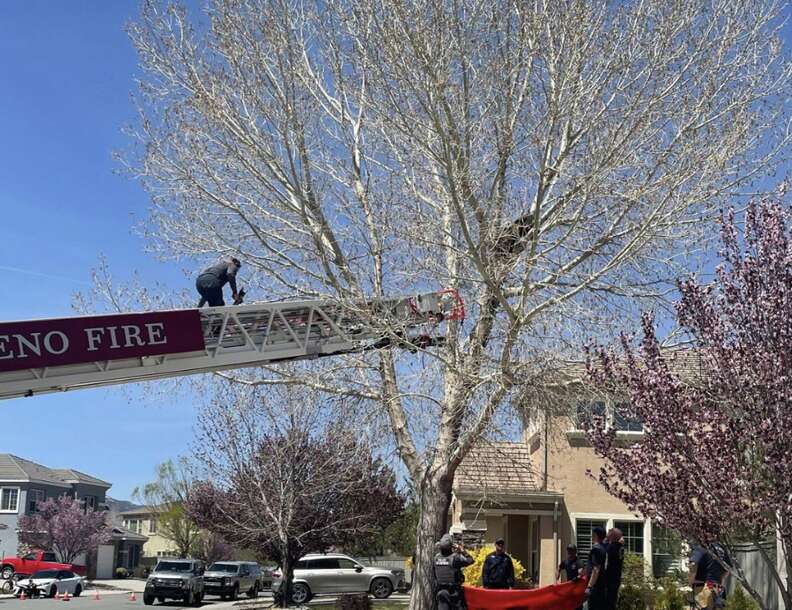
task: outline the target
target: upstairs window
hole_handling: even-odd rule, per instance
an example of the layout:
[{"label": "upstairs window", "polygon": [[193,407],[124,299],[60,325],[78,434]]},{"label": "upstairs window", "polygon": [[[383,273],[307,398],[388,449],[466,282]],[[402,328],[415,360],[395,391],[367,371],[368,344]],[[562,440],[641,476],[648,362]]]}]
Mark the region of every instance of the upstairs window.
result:
[{"label": "upstairs window", "polygon": [[142,529],[142,519],[124,519],[123,523],[123,527],[135,533],[140,534]]},{"label": "upstairs window", "polygon": [[596,421],[602,421],[606,416],[606,406],[605,402],[597,401],[586,401],[578,403],[576,410],[575,424],[577,429],[582,430],[587,430],[594,426]]},{"label": "upstairs window", "polygon": [[630,412],[629,403],[622,402],[616,403],[608,401],[581,401],[576,406],[574,417],[574,430],[585,431],[591,429],[596,422],[604,423],[607,428],[613,428],[618,432],[643,432],[643,423],[641,419],[632,416]]},{"label": "upstairs window", "polygon": [[28,502],[29,512],[35,512],[38,510],[38,506],[45,501],[46,495],[44,490],[38,489],[31,489],[27,491],[28,498]]},{"label": "upstairs window", "polygon": [[20,489],[17,487],[4,487],[0,489],[0,512],[7,513],[17,513],[19,509],[19,499]]}]

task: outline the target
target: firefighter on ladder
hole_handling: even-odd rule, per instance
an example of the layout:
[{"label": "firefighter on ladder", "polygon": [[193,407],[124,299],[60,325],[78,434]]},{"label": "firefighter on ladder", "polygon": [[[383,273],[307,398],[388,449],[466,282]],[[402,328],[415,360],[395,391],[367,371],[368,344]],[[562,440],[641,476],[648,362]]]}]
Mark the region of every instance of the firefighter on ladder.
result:
[{"label": "firefighter on ladder", "polygon": [[211,307],[226,305],[223,298],[223,288],[227,282],[231,287],[234,304],[240,304],[244,291],[237,292],[236,276],[241,266],[241,262],[235,257],[220,259],[202,271],[196,280],[196,288],[201,298],[198,304],[198,309],[207,303]]}]

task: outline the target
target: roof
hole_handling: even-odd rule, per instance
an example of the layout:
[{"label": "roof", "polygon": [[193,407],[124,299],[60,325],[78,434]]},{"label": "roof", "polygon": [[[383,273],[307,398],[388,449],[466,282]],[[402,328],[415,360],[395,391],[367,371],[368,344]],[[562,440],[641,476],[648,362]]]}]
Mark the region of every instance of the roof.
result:
[{"label": "roof", "polygon": [[118,511],[118,514],[123,517],[140,516],[145,516],[156,513],[165,512],[168,508],[162,505],[157,506],[143,506],[128,510]]},{"label": "roof", "polygon": [[536,468],[531,458],[528,445],[517,442],[494,442],[486,441],[472,448],[458,468],[455,479],[454,489],[457,493],[466,491],[473,492],[480,496],[519,495],[540,491],[535,476]]},{"label": "roof", "polygon": [[8,453],[0,453],[0,481],[8,482],[12,481],[27,482],[37,482],[67,488],[73,483],[85,483],[110,488],[111,484],[81,472],[71,469],[53,469]]},{"label": "roof", "polygon": [[95,477],[73,469],[54,469],[53,471],[65,481],[71,483],[83,483],[98,486],[112,487],[111,484]]},{"label": "roof", "polygon": [[112,528],[112,539],[117,540],[138,541],[144,543],[148,541],[148,537],[117,525],[113,525]]}]

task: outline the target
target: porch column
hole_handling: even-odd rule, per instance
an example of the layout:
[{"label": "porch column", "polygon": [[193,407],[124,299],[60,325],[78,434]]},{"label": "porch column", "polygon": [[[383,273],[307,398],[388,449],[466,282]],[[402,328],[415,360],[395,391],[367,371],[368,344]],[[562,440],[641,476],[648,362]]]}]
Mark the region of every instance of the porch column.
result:
[{"label": "porch column", "polygon": [[652,554],[653,556],[652,547],[652,524],[651,519],[647,518],[644,522],[643,533],[644,546],[643,547],[644,568],[645,574],[649,578],[652,574]]}]

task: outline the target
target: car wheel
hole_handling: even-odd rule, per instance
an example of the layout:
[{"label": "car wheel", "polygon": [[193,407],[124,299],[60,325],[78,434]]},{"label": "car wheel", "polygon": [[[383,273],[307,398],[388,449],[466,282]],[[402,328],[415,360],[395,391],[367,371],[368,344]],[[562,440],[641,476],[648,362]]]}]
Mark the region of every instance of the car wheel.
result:
[{"label": "car wheel", "polygon": [[235,585],[230,595],[230,598],[232,601],[237,600],[239,593],[239,586]]},{"label": "car wheel", "polygon": [[49,590],[47,596],[51,598],[55,597],[58,591],[56,585],[53,585]]},{"label": "car wheel", "polygon": [[310,589],[307,584],[301,583],[294,583],[292,591],[292,601],[297,604],[305,604],[309,602],[312,596]]},{"label": "car wheel", "polygon": [[165,603],[166,599],[165,597],[160,596],[156,598],[159,603]]},{"label": "car wheel", "polygon": [[194,602],[194,598],[193,593],[191,590],[186,593],[184,597],[184,601],[185,605],[190,606],[192,606]]},{"label": "car wheel", "polygon": [[372,595],[377,599],[386,599],[393,593],[393,586],[390,580],[386,578],[377,578],[372,582],[370,590]]},{"label": "car wheel", "polygon": [[[154,602],[154,596],[148,594],[144,594],[143,599],[144,606],[145,605],[152,605]],[[164,601],[163,598],[158,598],[160,602]]]},{"label": "car wheel", "polygon": [[80,596],[82,592],[82,588],[80,584],[78,584],[75,589],[74,593],[74,597],[78,597]]},{"label": "car wheel", "polygon": [[10,580],[14,574],[14,568],[11,566],[4,566],[1,573],[0,574],[4,580]]}]

